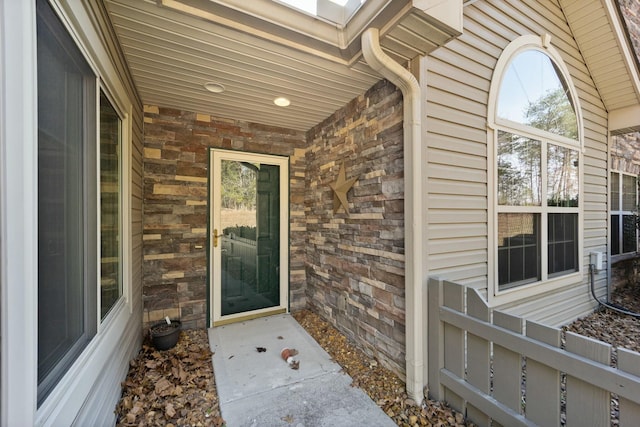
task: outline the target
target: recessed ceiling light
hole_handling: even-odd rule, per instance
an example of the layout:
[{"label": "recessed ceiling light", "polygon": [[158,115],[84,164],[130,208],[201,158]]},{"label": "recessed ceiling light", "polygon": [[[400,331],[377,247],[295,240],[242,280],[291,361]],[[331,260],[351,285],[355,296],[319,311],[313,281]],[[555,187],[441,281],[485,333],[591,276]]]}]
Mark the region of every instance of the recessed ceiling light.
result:
[{"label": "recessed ceiling light", "polygon": [[284,97],[278,97],[273,101],[275,105],[283,107],[286,107],[290,105],[290,100]]},{"label": "recessed ceiling light", "polygon": [[213,93],[221,93],[225,91],[225,87],[222,84],[213,82],[208,82],[203,85],[205,89]]}]

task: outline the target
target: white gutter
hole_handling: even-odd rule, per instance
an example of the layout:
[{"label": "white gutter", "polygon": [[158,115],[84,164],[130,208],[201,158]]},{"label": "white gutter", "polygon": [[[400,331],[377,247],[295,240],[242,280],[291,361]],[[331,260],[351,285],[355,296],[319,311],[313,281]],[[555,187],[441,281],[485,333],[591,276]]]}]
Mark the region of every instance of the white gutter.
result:
[{"label": "white gutter", "polygon": [[421,170],[421,90],[418,81],[411,73],[382,51],[379,42],[379,29],[369,28],[362,35],[362,52],[368,65],[399,88],[403,92],[404,126],[404,185],[405,239],[405,284],[406,386],[408,395],[420,405],[424,397],[423,388],[425,383],[423,370],[425,364],[423,314],[423,303],[422,266],[423,252],[421,236],[423,235],[421,216],[422,203]]}]

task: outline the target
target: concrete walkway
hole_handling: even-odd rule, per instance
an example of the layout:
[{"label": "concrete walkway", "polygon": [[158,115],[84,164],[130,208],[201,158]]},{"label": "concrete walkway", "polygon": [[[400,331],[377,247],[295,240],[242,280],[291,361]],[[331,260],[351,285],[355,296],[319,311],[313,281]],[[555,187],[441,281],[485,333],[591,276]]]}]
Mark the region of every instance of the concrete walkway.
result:
[{"label": "concrete walkway", "polygon": [[[213,356],[213,366],[222,415],[229,427],[259,426],[316,427],[362,426],[391,427],[396,425],[362,390],[350,386],[352,378],[341,372],[340,366],[331,360],[329,356],[290,315],[278,315],[209,329],[209,339]],[[301,363],[298,370],[292,370],[279,354],[284,347],[297,349],[300,353],[294,358]],[[261,352],[257,351],[257,347],[266,348]]]}]

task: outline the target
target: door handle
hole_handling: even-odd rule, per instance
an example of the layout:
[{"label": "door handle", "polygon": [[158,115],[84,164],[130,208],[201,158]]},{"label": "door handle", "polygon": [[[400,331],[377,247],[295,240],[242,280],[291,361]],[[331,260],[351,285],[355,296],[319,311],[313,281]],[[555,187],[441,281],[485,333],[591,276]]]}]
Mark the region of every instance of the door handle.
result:
[{"label": "door handle", "polygon": [[213,236],[212,234],[213,240],[213,246],[216,247],[218,246],[218,238],[224,236],[222,235],[218,235],[218,230],[216,229],[213,230]]}]

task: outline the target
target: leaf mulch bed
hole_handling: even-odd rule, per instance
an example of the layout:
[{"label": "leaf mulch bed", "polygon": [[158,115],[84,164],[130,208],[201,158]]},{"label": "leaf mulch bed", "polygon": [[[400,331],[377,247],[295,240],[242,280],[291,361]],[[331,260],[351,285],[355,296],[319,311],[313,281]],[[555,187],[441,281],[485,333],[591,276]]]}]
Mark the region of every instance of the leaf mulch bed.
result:
[{"label": "leaf mulch bed", "polygon": [[[623,315],[609,309],[602,308],[591,314],[575,321],[563,329],[605,342],[617,348],[625,348],[633,351],[640,352],[640,319],[631,316]],[[612,293],[611,301],[629,311],[640,313],[640,285],[626,285],[617,289]]]},{"label": "leaf mulch bed", "polygon": [[131,361],[128,376],[122,384],[122,396],[116,408],[117,426],[225,426],[221,416],[218,403],[218,398],[213,375],[211,354],[206,329],[182,331],[178,343],[173,349],[158,352],[147,339],[137,357]]},{"label": "leaf mulch bed", "polygon": [[[117,426],[225,426],[219,407],[212,367],[212,360],[206,330],[184,330],[175,348],[165,351],[156,351],[147,340],[137,357],[131,361],[129,373],[123,384],[122,397],[116,408]],[[353,385],[361,388],[400,426],[460,426],[473,425],[465,422],[461,414],[455,412],[444,404],[425,399],[423,405],[418,405],[406,395],[404,383],[393,373],[357,349],[331,325],[312,312],[306,310],[294,313],[294,317],[320,344],[353,380]]]}]

